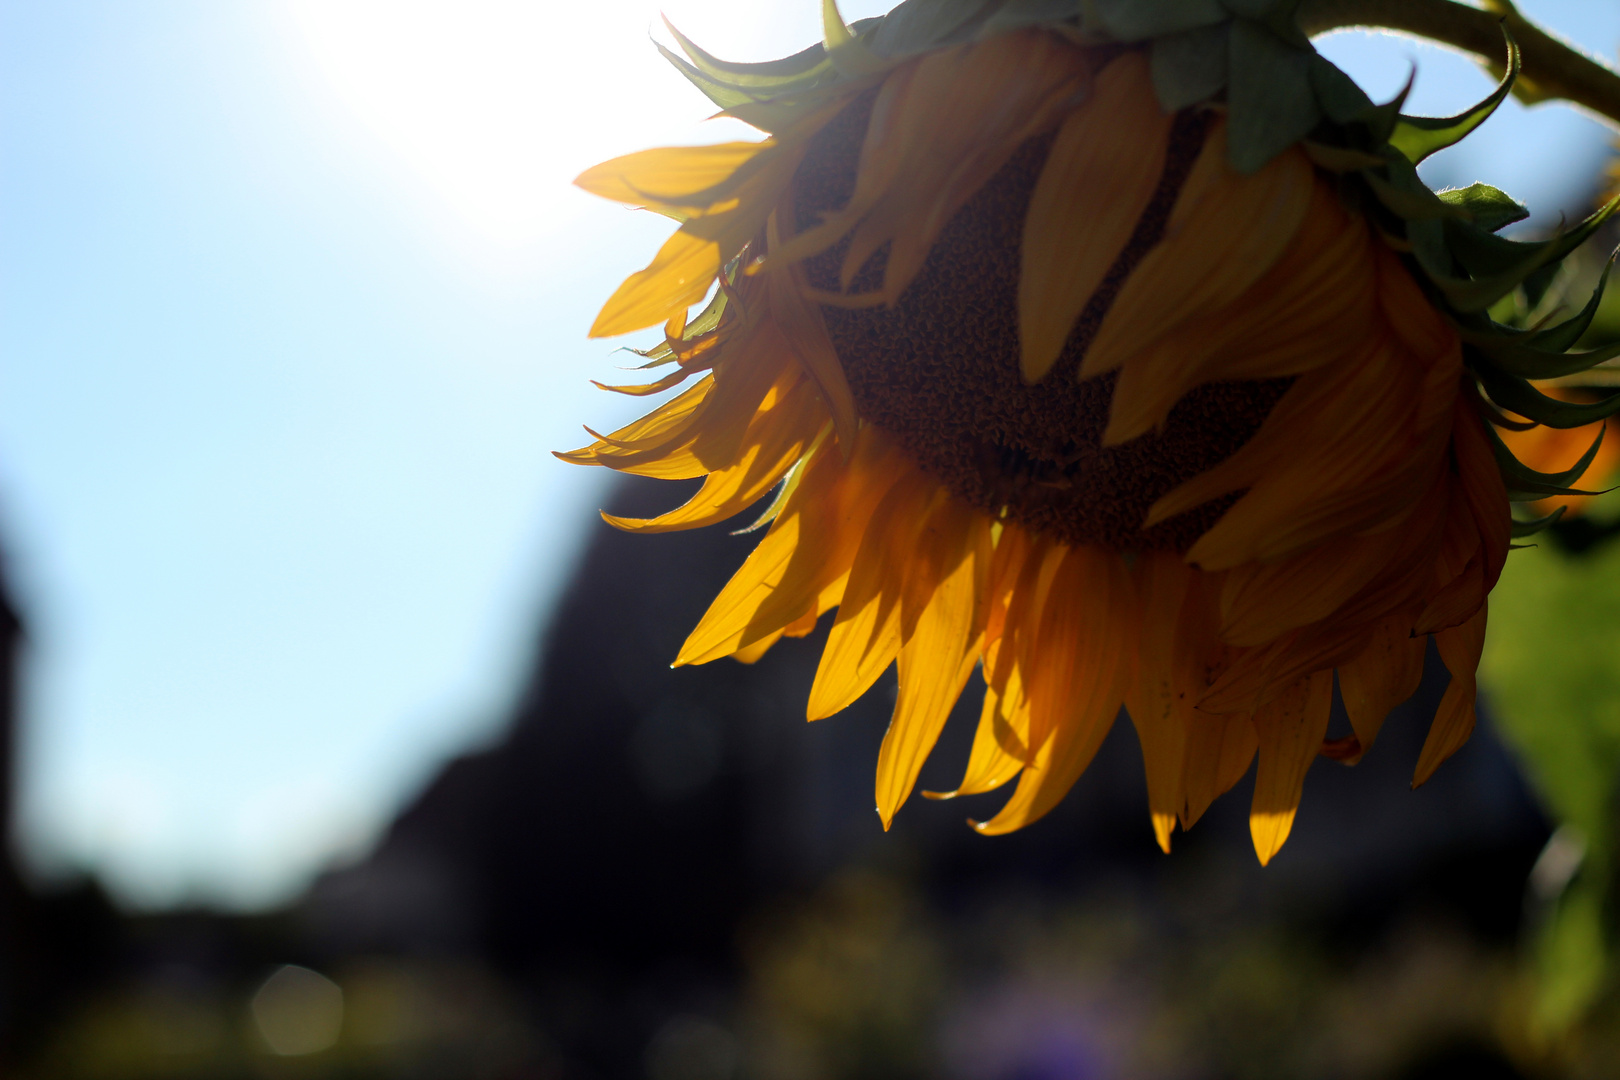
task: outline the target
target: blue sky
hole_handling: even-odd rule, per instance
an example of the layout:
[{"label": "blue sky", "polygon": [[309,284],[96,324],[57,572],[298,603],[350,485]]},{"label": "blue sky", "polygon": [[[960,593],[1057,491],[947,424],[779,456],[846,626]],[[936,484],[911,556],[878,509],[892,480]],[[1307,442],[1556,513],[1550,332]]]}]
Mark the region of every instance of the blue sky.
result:
[{"label": "blue sky", "polygon": [[[668,224],[589,199],[566,181],[596,159],[653,144],[736,137],[736,126],[700,125],[707,103],[659,61],[647,40],[660,7],[698,40],[739,60],[783,55],[819,35],[811,0],[600,1],[564,15],[522,0],[410,3],[375,0],[0,0],[0,538],[30,631],[18,841],[41,876],[93,869],[135,907],[195,900],[251,909],[285,898],[322,865],[358,853],[445,756],[492,739],[556,590],[594,519],[598,477],[549,457],[578,443],[580,422],[611,423],[636,407],[590,389],[620,358],[583,334],[598,303],[654,250]],[[1488,179],[1524,198],[1547,220],[1579,207],[1606,146],[1602,128],[1566,109],[1508,106],[1473,141],[1434,160],[1427,174],[1436,185]],[[1398,39],[1337,35],[1321,45],[1377,95],[1388,96],[1420,62],[1414,111],[1455,112],[1490,85],[1467,60]],[[1564,1],[1521,5],[1595,52],[1620,44],[1620,5]],[[845,3],[851,20],[887,5]]]}]

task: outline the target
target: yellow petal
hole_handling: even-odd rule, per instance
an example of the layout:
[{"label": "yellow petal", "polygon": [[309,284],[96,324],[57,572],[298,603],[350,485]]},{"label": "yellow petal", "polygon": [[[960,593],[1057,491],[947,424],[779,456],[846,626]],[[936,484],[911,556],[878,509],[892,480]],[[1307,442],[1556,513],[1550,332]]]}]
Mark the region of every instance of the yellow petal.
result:
[{"label": "yellow petal", "polygon": [[1172,117],[1158,108],[1145,53],[1133,52],[1119,57],[1096,77],[1094,94],[1064,122],[1054,141],[1030,201],[1023,233],[1018,297],[1021,368],[1025,382],[1039,382],[1057,360],[1075,322],[1134,231],[1155,190],[1163,167]]},{"label": "yellow petal", "polygon": [[1451,681],[1443,697],[1424,744],[1414,775],[1413,786],[1417,787],[1427,781],[1438,767],[1469,739],[1475,723],[1476,672],[1486,633],[1487,607],[1483,603],[1474,616],[1460,626],[1441,631],[1434,635],[1441,656],[1451,674]]},{"label": "yellow petal", "polygon": [[1020,676],[1014,669],[1000,693],[993,687],[986,688],[979,722],[963,779],[955,790],[944,792],[925,791],[924,796],[934,799],[947,799],[994,790],[1018,775],[1028,762],[1030,756],[1026,740],[1028,733],[1028,699],[1023,695]]},{"label": "yellow petal", "polygon": [[1314,188],[1309,209],[1289,247],[1273,267],[1230,305],[1191,317],[1132,356],[1122,367],[1110,415],[1110,429],[1122,441],[1136,433],[1162,428],[1175,404],[1192,389],[1207,382],[1293,376],[1324,365],[1348,362],[1377,324],[1375,252],[1367,224],[1346,214],[1333,188],[1321,183]]},{"label": "yellow petal", "polygon": [[[856,435],[856,420],[852,396],[841,364],[819,308],[806,300],[805,291],[807,287],[801,267],[792,264],[766,276],[771,311],[789,346],[820,389],[825,406],[831,413],[839,445],[846,455],[851,453]],[[773,249],[777,246],[776,225],[777,215],[773,215],[768,227],[769,245]]]},{"label": "yellow petal", "polygon": [[590,337],[608,337],[628,333],[665,321],[673,312],[686,309],[704,298],[720,269],[722,257],[719,245],[713,240],[695,235],[682,229],[676,232],[663,246],[646,268],[633,274],[622,283],[600,311],[589,332]]},{"label": "yellow petal", "polygon": [[598,315],[589,333],[593,337],[615,336],[664,322],[704,298],[723,265],[756,238],[803,158],[803,143],[769,155],[760,168],[750,173],[731,198],[689,218],[665,244],[646,268],[630,276],[613,294]]},{"label": "yellow petal", "polygon": [[1190,829],[1218,796],[1225,793],[1241,779],[1255,755],[1257,744],[1254,728],[1247,715],[1240,713],[1213,714],[1196,708],[1187,722],[1183,779],[1183,789],[1186,801],[1180,816],[1183,830]]},{"label": "yellow petal", "polygon": [[1136,673],[1126,697],[1126,707],[1142,748],[1151,822],[1160,848],[1168,854],[1177,814],[1185,802],[1182,784],[1187,715],[1192,705],[1178,665],[1178,628],[1183,625],[1183,612],[1194,572],[1175,552],[1152,552],[1141,555],[1134,569],[1141,612],[1141,628]]},{"label": "yellow petal", "polygon": [[[1031,757],[1027,744],[1029,725],[1028,702],[1018,664],[1016,640],[1020,632],[1033,633],[1033,626],[1024,631],[1015,621],[1031,608],[1027,602],[1019,605],[1016,615],[1010,609],[1033,548],[1027,533],[1015,526],[1002,524],[995,546],[986,591],[985,640],[983,664],[986,686],[978,725],[963,780],[952,792],[923,792],[928,798],[943,799],[993,790],[1017,775]],[[1037,571],[1042,554],[1033,554]],[[1032,575],[1028,588],[1036,586]]]},{"label": "yellow petal", "polygon": [[[975,645],[990,554],[987,532],[976,528],[978,513],[955,499],[945,499],[919,536],[908,572],[907,593],[924,592],[928,598],[913,620],[903,617],[903,642],[898,655],[899,686],[894,711],[879,754],[875,791],[877,807],[886,830],[913,788],[918,774],[973,669],[977,656]],[[904,633],[905,622],[914,622],[909,634]]]},{"label": "yellow petal", "polygon": [[912,542],[940,490],[935,483],[918,472],[902,477],[873,513],[851,568],[849,581],[817,670],[807,707],[808,719],[820,719],[842,710],[863,694],[896,657],[900,648],[900,601]]},{"label": "yellow petal", "polygon": [[1317,755],[1328,725],[1332,698],[1333,672],[1321,671],[1293,683],[1271,701],[1257,709],[1252,720],[1257,737],[1259,761],[1250,817],[1251,835],[1260,864],[1267,865],[1289,836],[1300,801],[1306,772]]},{"label": "yellow petal", "polygon": [[1341,759],[1353,765],[1373,744],[1389,711],[1416,692],[1422,677],[1427,637],[1411,635],[1410,619],[1392,618],[1381,624],[1373,633],[1366,648],[1353,660],[1338,669],[1340,691],[1356,740],[1355,752]]},{"label": "yellow petal", "polygon": [[732,659],[745,664],[752,664],[762,657],[784,635],[781,630],[762,638],[750,645],[739,649],[731,654]]},{"label": "yellow petal", "polygon": [[731,193],[716,189],[759,155],[777,148],[772,139],[759,142],[735,142],[700,146],[657,148],[618,157],[589,168],[574,180],[574,184],[595,195],[626,204],[659,207],[703,209]]},{"label": "yellow petal", "polygon": [[1113,553],[1087,548],[1070,548],[1051,583],[1035,646],[1041,662],[1030,667],[1031,745],[1036,747],[1034,761],[1026,768],[1012,797],[994,818],[973,826],[983,834],[996,835],[1016,830],[1050,812],[1092,760],[1121,708],[1129,675],[1130,642],[1135,633],[1133,591],[1122,561]]},{"label": "yellow petal", "polygon": [[[1316,182],[1310,163],[1299,150],[1285,151],[1252,176],[1240,176],[1227,164],[1225,128],[1219,121],[1211,132],[1171,212],[1163,240],[1149,252],[1127,278],[1081,363],[1080,376],[1085,379],[1117,368],[1186,319],[1226,309],[1274,265],[1300,228]],[[1116,430],[1112,421],[1104,439],[1109,446],[1134,436],[1126,430]]]},{"label": "yellow petal", "polygon": [[828,592],[840,589],[877,502],[889,491],[906,463],[886,442],[866,429],[849,464],[824,444],[805,464],[769,531],[710,607],[683,646],[676,664],[705,663],[722,657],[804,617],[807,611],[823,612]]},{"label": "yellow petal", "polygon": [[607,523],[628,531],[656,533],[697,528],[723,521],[748,508],[776,486],[816,437],[818,426],[825,423],[825,413],[813,386],[805,380],[772,407],[757,414],[746,438],[743,457],[736,465],[707,475],[701,489],[683,506],[653,519],[634,519],[602,514]]}]

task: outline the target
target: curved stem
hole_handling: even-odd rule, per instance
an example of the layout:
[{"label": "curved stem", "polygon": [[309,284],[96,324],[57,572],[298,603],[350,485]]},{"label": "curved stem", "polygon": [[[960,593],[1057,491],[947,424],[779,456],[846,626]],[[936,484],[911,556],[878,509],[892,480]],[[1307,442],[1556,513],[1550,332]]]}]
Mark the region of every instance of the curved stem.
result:
[{"label": "curved stem", "polygon": [[1504,43],[1501,28],[1505,25],[1521,47],[1522,70],[1513,93],[1528,103],[1562,98],[1589,111],[1620,129],[1620,74],[1535,26],[1516,10],[1510,0],[1482,0],[1487,10],[1448,0],[1303,0],[1298,12],[1299,24],[1309,36],[1340,28],[1360,26],[1390,29],[1410,33],[1475,54],[1488,66],[1501,72]]}]

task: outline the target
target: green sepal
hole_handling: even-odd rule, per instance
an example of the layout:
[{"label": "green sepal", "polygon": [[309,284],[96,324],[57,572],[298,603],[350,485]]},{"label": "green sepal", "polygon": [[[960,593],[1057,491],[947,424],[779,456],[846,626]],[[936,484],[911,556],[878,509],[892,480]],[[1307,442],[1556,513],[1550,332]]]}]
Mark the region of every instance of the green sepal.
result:
[{"label": "green sepal", "polygon": [[1375,146],[1385,146],[1401,116],[1400,111],[1414,87],[1417,70],[1415,64],[1409,73],[1407,80],[1396,96],[1386,102],[1373,105],[1355,120],[1365,128]]},{"label": "green sepal", "polygon": [[864,25],[853,27],[845,24],[835,0],[822,0],[824,44],[828,57],[840,73],[852,79],[884,71],[889,65],[872,51],[864,37],[864,31],[882,20],[866,20]]},{"label": "green sepal", "polygon": [[1358,120],[1376,107],[1364,91],[1347,75],[1335,65],[1313,52],[1309,66],[1309,79],[1317,101],[1328,118],[1336,124],[1345,125]]},{"label": "green sepal", "polygon": [[1454,259],[1445,242],[1445,234],[1442,220],[1429,219],[1405,222],[1406,238],[1413,256],[1426,277],[1434,283],[1445,281],[1466,283],[1465,279],[1458,278]]},{"label": "green sepal", "polygon": [[1264,26],[1280,40],[1296,49],[1314,53],[1309,37],[1298,26],[1297,12],[1302,0],[1222,0],[1223,6],[1235,16]]},{"label": "green sepal", "polygon": [[1263,25],[1244,19],[1234,20],[1229,32],[1228,100],[1230,107],[1228,126],[1228,160],[1239,174],[1253,174],[1284,150],[1302,140],[1323,118],[1312,89],[1309,75],[1312,53],[1287,44]]},{"label": "green sepal", "polygon": [[1620,355],[1620,342],[1602,348],[1578,353],[1541,349],[1503,335],[1482,334],[1464,329],[1458,332],[1463,340],[1481,353],[1486,360],[1505,373],[1532,380],[1545,380],[1578,374]]},{"label": "green sepal", "polygon": [[1504,24],[1502,29],[1507,45],[1507,62],[1504,75],[1497,88],[1487,97],[1469,109],[1453,117],[1439,118],[1400,116],[1387,141],[1415,164],[1436,152],[1460,141],[1487,119],[1511,91],[1520,71],[1521,60],[1518,45]]},{"label": "green sepal", "polygon": [[1510,538],[1515,539],[1524,539],[1535,535],[1558,522],[1564,515],[1567,510],[1567,506],[1559,506],[1551,513],[1543,517],[1531,520],[1512,520],[1510,527]]},{"label": "green sepal", "polygon": [[[1469,281],[1438,274],[1426,265],[1432,281],[1446,296],[1454,310],[1463,313],[1483,312],[1501,298],[1545,268],[1548,272],[1546,278],[1536,283],[1535,293],[1543,292],[1557,264],[1593,234],[1620,206],[1619,196],[1574,228],[1548,240],[1535,243],[1519,243],[1478,231],[1447,229],[1456,256],[1463,258],[1466,252],[1454,249],[1459,238],[1465,238],[1468,245],[1466,254],[1483,266],[1491,262],[1504,268]],[[1519,261],[1507,263],[1508,253],[1513,253]],[[1489,246],[1482,239],[1489,236]],[[1539,295],[1531,298],[1533,304]]]},{"label": "green sepal", "polygon": [[1544,395],[1525,379],[1503,372],[1488,365],[1481,365],[1474,371],[1492,401],[1500,407],[1547,427],[1558,429],[1572,429],[1605,420],[1620,411],[1620,391],[1613,392],[1596,402],[1586,403],[1566,402]]},{"label": "green sepal", "polygon": [[980,38],[987,38],[995,35],[1036,25],[1047,25],[1071,21],[1082,13],[1083,0],[1005,0],[984,22],[977,33]]},{"label": "green sepal", "polygon": [[735,63],[720,60],[698,46],[683,34],[666,17],[665,26],[686,55],[682,57],[660,43],[654,43],[665,58],[714,103],[727,110],[788,95],[801,93],[840,81],[841,76],[821,44],[816,44],[789,57],[762,63]]},{"label": "green sepal", "polygon": [[1560,263],[1551,263],[1527,276],[1520,286],[1520,290],[1524,297],[1527,309],[1532,310],[1540,306],[1546,294],[1562,269]]},{"label": "green sepal", "polygon": [[1525,265],[1545,265],[1544,261],[1539,258],[1544,242],[1527,242],[1515,241],[1486,230],[1467,220],[1451,220],[1444,225],[1446,242],[1461,266],[1473,277],[1485,277],[1503,273]]},{"label": "green sepal", "polygon": [[1352,173],[1364,169],[1384,166],[1384,159],[1364,151],[1346,147],[1334,146],[1306,139],[1300,144],[1303,151],[1315,165],[1329,171],[1339,173]]},{"label": "green sepal", "polygon": [[1228,83],[1228,33],[1230,24],[1222,23],[1155,38],[1151,44],[1151,74],[1156,95],[1163,109],[1173,112],[1213,97]]},{"label": "green sepal", "polygon": [[[982,14],[991,0],[905,0],[883,17],[870,42],[871,51],[879,57],[890,58],[920,52],[938,45],[949,43],[963,26]],[[1077,4],[1070,2],[1071,9],[1077,9]]]},{"label": "green sepal", "polygon": [[1529,343],[1540,349],[1560,352],[1570,349],[1585,335],[1596,315],[1606,290],[1607,280],[1615,263],[1612,256],[1603,270],[1591,296],[1580,312],[1564,322],[1532,334]]},{"label": "green sepal", "polygon": [[723,62],[698,46],[681,32],[665,16],[664,25],[696,68],[718,82],[741,89],[755,87],[774,93],[785,86],[830,68],[823,44],[818,43],[789,56],[775,60],[755,63]]},{"label": "green sepal", "polygon": [[1384,206],[1407,222],[1434,221],[1446,219],[1467,220],[1468,212],[1441,199],[1412,173],[1410,179],[1396,168],[1396,163],[1388,163],[1393,179],[1387,180],[1368,170],[1364,175],[1373,193]]},{"label": "green sepal", "polygon": [[670,63],[702,93],[722,109],[731,109],[755,100],[749,93],[720,83],[706,75],[689,62],[660,43],[654,43],[665,59]]},{"label": "green sepal", "polygon": [[1496,322],[1494,316],[1483,318],[1465,318],[1459,321],[1459,327],[1465,340],[1490,356],[1501,354],[1511,356],[1511,350],[1503,349],[1503,345],[1518,345],[1534,351],[1527,356],[1533,364],[1538,356],[1542,361],[1559,362],[1585,334],[1594,320],[1606,290],[1606,282],[1615,261],[1611,258],[1587,302],[1580,311],[1561,323],[1542,329],[1516,329]]},{"label": "green sepal", "polygon": [[1216,24],[1227,20],[1230,16],[1218,0],[1093,0],[1095,12],[1103,28],[1117,41],[1131,43]]},{"label": "green sepal", "polygon": [[1591,446],[1571,468],[1559,473],[1544,473],[1534,470],[1520,462],[1506,446],[1490,424],[1485,424],[1485,429],[1490,440],[1495,458],[1507,488],[1510,501],[1534,501],[1541,498],[1574,495],[1593,495],[1602,493],[1575,489],[1570,487],[1588,468],[1601,446],[1606,426],[1600,428]]},{"label": "green sepal", "polygon": [[1467,187],[1445,190],[1438,193],[1439,199],[1465,210],[1476,225],[1492,233],[1529,216],[1529,209],[1495,187],[1481,182],[1477,182]]}]

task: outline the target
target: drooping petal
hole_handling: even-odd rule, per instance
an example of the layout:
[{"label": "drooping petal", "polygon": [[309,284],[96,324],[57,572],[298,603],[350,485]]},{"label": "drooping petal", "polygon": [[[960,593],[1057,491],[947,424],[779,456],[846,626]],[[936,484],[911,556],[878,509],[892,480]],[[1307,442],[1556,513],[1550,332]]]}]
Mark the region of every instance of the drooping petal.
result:
[{"label": "drooping petal", "polygon": [[[1023,529],[1004,525],[993,555],[986,589],[985,636],[983,663],[986,684],[979,722],[964,777],[956,789],[948,792],[923,792],[929,798],[946,799],[995,789],[1017,775],[1028,762],[1029,706],[1016,656],[1019,632],[1033,633],[1033,628],[1022,631],[1017,622],[1029,608],[1028,603],[1016,603],[1020,588],[1034,589],[1045,548],[1037,549]],[[1026,565],[1037,571],[1021,586]]]},{"label": "drooping petal", "polygon": [[1286,253],[1232,305],[1192,317],[1130,357],[1122,366],[1112,401],[1108,440],[1115,443],[1163,426],[1175,404],[1194,388],[1207,382],[1292,376],[1330,364],[1349,362],[1377,317],[1373,241],[1366,225],[1349,219],[1331,188],[1317,184],[1304,220]]},{"label": "drooping petal", "polygon": [[730,195],[724,183],[759,156],[777,150],[776,142],[768,139],[760,142],[736,142],[699,146],[658,148],[625,155],[594,166],[576,177],[573,184],[593,194],[628,205],[643,206],[670,212],[701,210]]},{"label": "drooping petal", "polygon": [[[1225,126],[1217,121],[1185,183],[1170,216],[1163,239],[1141,261],[1123,285],[1081,363],[1080,378],[1089,378],[1118,368],[1131,357],[1186,320],[1228,307],[1272,267],[1299,230],[1316,185],[1310,162],[1297,150],[1283,153],[1254,175],[1240,176],[1227,164]],[[1110,425],[1103,439],[1111,446],[1133,436]]]},{"label": "drooping petal", "polygon": [[676,665],[704,663],[729,655],[811,613],[820,614],[837,602],[840,582],[846,577],[874,510],[907,466],[889,443],[867,429],[849,463],[825,444],[803,467],[800,477],[765,537],[717,597],[682,647]]},{"label": "drooping petal", "polygon": [[1443,697],[1424,744],[1414,773],[1413,786],[1417,787],[1426,782],[1437,768],[1467,741],[1475,725],[1476,673],[1485,638],[1487,619],[1487,605],[1483,604],[1467,622],[1434,635],[1441,657],[1451,674],[1451,681]]},{"label": "drooping petal", "polygon": [[780,194],[804,157],[804,141],[778,148],[731,193],[727,199],[689,217],[679,230],[667,241],[647,267],[626,279],[604,305],[589,331],[592,337],[612,337],[662,323],[703,299],[724,265],[759,233]]},{"label": "drooping petal", "polygon": [[1150,552],[1140,557],[1133,569],[1142,616],[1135,675],[1126,694],[1126,708],[1136,730],[1142,751],[1152,825],[1159,845],[1167,854],[1170,849],[1170,836],[1185,799],[1182,787],[1188,713],[1192,707],[1186,671],[1188,650],[1182,639],[1183,614],[1194,572],[1175,552]]},{"label": "drooping petal", "polygon": [[915,473],[903,476],[874,511],[860,543],[838,611],[815,676],[806,713],[813,720],[832,715],[853,703],[895,659],[901,647],[901,597],[913,541],[942,491],[928,478]]},{"label": "drooping petal", "polygon": [[1056,361],[1075,322],[1127,242],[1152,197],[1164,163],[1172,117],[1158,108],[1145,53],[1128,53],[1107,66],[1095,79],[1093,95],[1065,120],[1056,137],[1030,199],[1022,241],[1018,301],[1022,375],[1027,383],[1039,382]]},{"label": "drooping petal", "polygon": [[1180,814],[1182,830],[1190,829],[1214,801],[1237,783],[1247,771],[1256,753],[1257,739],[1248,715],[1241,713],[1214,714],[1196,708],[1187,726],[1183,788],[1186,802]]},{"label": "drooping petal", "polygon": [[1389,711],[1416,692],[1422,677],[1427,638],[1411,634],[1409,617],[1388,619],[1375,629],[1366,648],[1354,659],[1338,668],[1339,687],[1354,734],[1355,745],[1337,759],[1354,765],[1372,746]]},{"label": "drooping petal", "polygon": [[745,438],[742,459],[732,466],[709,473],[699,491],[689,501],[674,510],[652,519],[630,519],[604,513],[603,518],[611,525],[629,531],[656,533],[697,528],[721,522],[750,507],[778,484],[787,471],[800,459],[826,421],[825,409],[810,382],[805,380],[756,416]]},{"label": "drooping petal", "polygon": [[1256,710],[1252,721],[1257,737],[1259,759],[1250,818],[1251,834],[1259,861],[1266,866],[1289,835],[1300,802],[1306,772],[1314,760],[1327,729],[1332,699],[1333,672],[1321,671],[1294,683],[1271,701]]},{"label": "drooping petal", "polygon": [[[894,711],[879,754],[875,792],[878,811],[886,829],[909,794],[977,660],[977,642],[990,558],[989,533],[978,513],[955,499],[943,500],[919,534],[902,601],[902,642],[898,655],[899,686]],[[904,610],[921,600],[921,611]]]},{"label": "drooping petal", "polygon": [[1023,827],[1053,809],[1094,757],[1121,707],[1130,673],[1129,643],[1134,621],[1133,590],[1123,562],[1113,553],[1078,546],[1066,552],[1053,580],[1042,615],[1039,635],[1040,663],[1030,669],[1031,745],[1036,748],[1033,761],[1025,768],[1012,798],[992,819],[973,825],[979,832],[994,836]]}]

